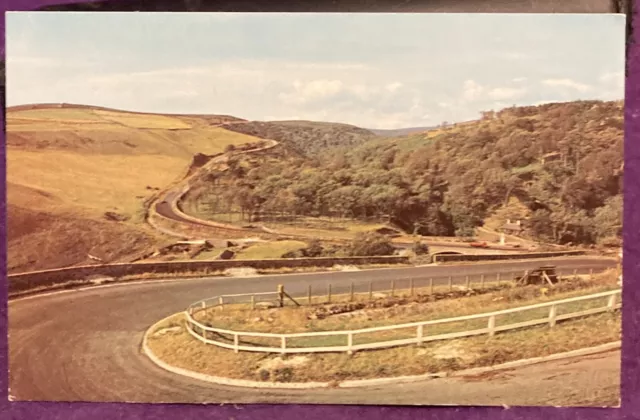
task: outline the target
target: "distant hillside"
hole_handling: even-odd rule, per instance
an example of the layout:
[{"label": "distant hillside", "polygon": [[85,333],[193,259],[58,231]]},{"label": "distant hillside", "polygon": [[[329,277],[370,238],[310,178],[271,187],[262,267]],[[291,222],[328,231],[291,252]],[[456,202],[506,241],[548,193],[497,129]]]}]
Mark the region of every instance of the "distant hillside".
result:
[{"label": "distant hillside", "polygon": [[415,127],[396,129],[367,129],[378,136],[391,137],[395,137],[404,136],[408,135],[427,131],[436,128],[435,126],[433,127]]},{"label": "distant hillside", "polygon": [[243,191],[229,197],[229,203],[245,215],[267,212],[280,215],[342,217],[390,222],[407,231],[436,236],[453,235],[468,236],[487,221],[497,228],[508,219],[522,219],[526,235],[539,240],[561,244],[619,244],[621,235],[623,154],[623,102],[578,101],[526,107],[514,107],[484,114],[482,119],[396,138],[375,138],[358,146],[319,150],[319,156],[271,161],[268,167],[231,171],[208,188],[212,197],[220,196],[226,191]]},{"label": "distant hillside", "polygon": [[96,256],[106,262],[125,260],[133,254],[140,253],[164,239],[143,223],[144,201],[156,192],[184,174],[196,153],[213,154],[221,152],[229,145],[239,145],[260,141],[253,137],[230,131],[214,125],[239,119],[225,116],[183,116],[128,112],[97,107],[62,104],[39,104],[8,108],[7,113],[7,178],[9,271],[23,271],[94,262],[87,255]]},{"label": "distant hillside", "polygon": [[163,113],[162,114],[149,112],[133,111],[97,106],[80,104],[58,103],[41,103],[37,104],[28,104],[12,106],[6,108],[7,113],[11,112],[41,109],[56,109],[69,108],[76,109],[109,111],[129,114],[146,115],[161,115],[181,117],[196,117],[201,118],[207,121],[219,123],[245,121],[244,119],[232,116],[226,115],[200,114],[185,114]]},{"label": "distant hillside", "polygon": [[350,125],[337,123],[302,121],[276,121],[270,122],[229,123],[224,125],[225,129],[261,138],[275,140],[308,155],[313,155],[325,150],[337,147],[354,147],[363,144],[377,136],[371,131]]}]

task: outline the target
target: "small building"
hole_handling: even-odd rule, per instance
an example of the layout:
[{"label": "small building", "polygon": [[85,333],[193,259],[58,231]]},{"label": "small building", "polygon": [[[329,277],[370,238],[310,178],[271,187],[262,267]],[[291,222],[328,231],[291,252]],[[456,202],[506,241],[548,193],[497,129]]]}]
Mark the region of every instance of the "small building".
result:
[{"label": "small building", "polygon": [[518,236],[522,233],[524,229],[522,225],[520,220],[515,221],[507,220],[507,222],[501,227],[500,231],[505,234]]}]

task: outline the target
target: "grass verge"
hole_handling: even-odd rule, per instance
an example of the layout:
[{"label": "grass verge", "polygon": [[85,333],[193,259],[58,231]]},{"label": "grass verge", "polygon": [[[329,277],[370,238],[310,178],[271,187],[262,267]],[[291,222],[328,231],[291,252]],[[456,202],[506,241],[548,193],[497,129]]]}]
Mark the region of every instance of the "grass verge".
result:
[{"label": "grass verge", "polygon": [[[293,306],[263,310],[251,310],[250,305],[242,303],[225,305],[223,309],[216,307],[195,313],[196,319],[203,324],[236,331],[249,331],[271,333],[287,333],[352,330],[447,318],[496,311],[590,294],[615,289],[617,285],[607,277],[592,280],[578,279],[565,281],[552,288],[535,286],[513,287],[513,283],[487,284],[483,290],[467,290],[459,286],[450,291],[448,286],[436,286],[433,291],[428,288],[416,289],[411,297],[408,290],[395,291],[393,297],[389,293],[355,294],[352,299],[350,294],[331,296],[331,303],[325,303],[327,297],[315,297],[311,305],[299,307]],[[354,337],[353,345],[415,337],[415,327],[410,328],[360,334]],[[473,319],[429,326],[424,335],[434,335],[486,328],[486,319]],[[318,347],[346,345],[346,336],[303,337],[288,340],[288,347]],[[496,327],[548,317],[549,308],[540,308],[496,317]],[[558,306],[558,315],[605,306],[608,301],[606,297]],[[269,338],[248,337],[240,340],[242,345],[257,346],[263,345],[278,347],[277,339]],[[233,342],[232,338],[217,334],[215,340]],[[300,302],[306,303],[308,299],[304,298]]]},{"label": "grass verge", "polygon": [[214,376],[269,382],[336,382],[351,380],[424,374],[494,365],[511,361],[549,355],[598,345],[619,340],[621,335],[619,312],[612,314],[607,313],[564,322],[551,329],[547,326],[537,327],[499,334],[493,337],[482,336],[448,341],[427,343],[421,346],[410,346],[358,352],[352,355],[341,353],[314,354],[285,357],[272,354],[241,352],[237,354],[230,350],[204,344],[192,338],[183,326],[183,314],[178,314],[161,324],[150,334],[148,345],[155,355],[170,365]]},{"label": "grass verge", "polygon": [[[185,330],[183,314],[177,314],[151,330],[148,345],[158,357],[171,365],[215,376],[262,381],[293,382],[317,381],[324,382],[424,374],[494,365],[516,360],[542,356],[584,348],[619,340],[621,335],[620,312],[616,311],[563,321],[551,329],[547,325],[499,333],[495,337],[481,336],[377,350],[359,351],[352,355],[333,353],[287,356],[261,353],[242,352],[238,353],[197,341]],[[533,286],[517,288],[496,285],[489,293],[461,297],[440,292],[421,302],[419,297],[410,302],[385,298],[376,299],[377,305],[315,318],[308,316],[320,310],[334,309],[341,304],[249,310],[243,305],[225,305],[224,309],[200,312],[197,316],[207,323],[215,322],[216,327],[275,333],[351,329],[441,318],[492,311],[608,290],[616,287],[612,273],[606,273],[591,280],[570,280],[552,290]],[[330,337],[299,339],[298,345],[328,346],[347,344]],[[495,324],[502,325],[542,316],[540,313],[526,313],[509,314]],[[469,329],[469,325],[443,325],[429,327],[428,335]],[[389,336],[390,332],[377,332],[363,338],[363,342],[403,338],[399,336]],[[585,309],[594,304],[589,301],[564,308],[564,312]],[[251,337],[252,344],[279,345],[266,339]],[[339,302],[351,298],[343,295],[335,297]]]}]

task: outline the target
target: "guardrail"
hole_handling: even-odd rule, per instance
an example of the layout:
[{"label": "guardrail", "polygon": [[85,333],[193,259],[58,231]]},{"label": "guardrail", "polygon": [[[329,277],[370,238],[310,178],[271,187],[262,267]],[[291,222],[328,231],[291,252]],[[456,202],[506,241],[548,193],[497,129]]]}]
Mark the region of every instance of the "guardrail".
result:
[{"label": "guardrail", "polygon": [[[195,319],[197,313],[231,304],[246,303],[250,297],[252,307],[256,307],[262,300],[277,302],[278,294],[271,292],[255,294],[231,295],[218,296],[193,303],[185,312],[188,332],[201,342],[236,351],[243,351],[286,354],[299,353],[313,353],[346,352],[350,354],[359,350],[377,349],[424,343],[432,341],[468,337],[486,334],[492,336],[499,332],[546,324],[553,328],[560,321],[606,312],[611,312],[622,307],[616,298],[622,293],[620,289],[605,292],[497,311],[456,317],[353,330],[294,333],[279,334],[229,330],[206,325]],[[451,331],[429,335],[426,327],[433,327],[463,322],[469,323],[476,328],[458,330],[454,326]],[[399,337],[389,340],[364,337],[361,343],[356,342],[359,337],[378,333],[396,333]],[[599,306],[581,304],[606,298],[606,304]],[[279,346],[271,346],[263,342],[266,340],[277,341]],[[263,341],[253,343],[245,338],[256,338]],[[333,345],[314,345],[328,343],[337,343]],[[529,312],[531,316],[520,316]],[[506,318],[506,324],[499,323]],[[304,344],[305,339],[311,344]],[[571,311],[571,305],[576,309]],[[539,314],[544,311],[544,317]]]},{"label": "guardrail", "polygon": [[358,257],[336,258],[326,257],[310,258],[248,260],[185,261],[126,263],[79,266],[57,269],[46,270],[8,275],[9,294],[72,281],[84,281],[87,277],[98,275],[112,277],[120,277],[152,273],[157,274],[187,274],[193,272],[202,272],[204,276],[208,273],[233,268],[240,268],[247,267],[259,269],[271,269],[295,267],[331,267],[335,265],[404,264],[409,263],[409,258],[400,256],[382,256],[378,257]]},{"label": "guardrail", "polygon": [[584,251],[560,251],[556,252],[524,253],[502,254],[453,254],[433,255],[433,262],[452,262],[475,261],[486,261],[499,260],[520,259],[547,258],[566,256],[581,256],[587,253]]}]

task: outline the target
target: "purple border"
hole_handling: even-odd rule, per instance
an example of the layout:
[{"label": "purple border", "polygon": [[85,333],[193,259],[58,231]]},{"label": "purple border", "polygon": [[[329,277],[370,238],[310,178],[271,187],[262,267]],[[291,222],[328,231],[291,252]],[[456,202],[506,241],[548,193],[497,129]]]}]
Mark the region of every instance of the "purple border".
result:
[{"label": "purple border", "polygon": [[[210,405],[206,406],[171,404],[81,403],[7,402],[8,388],[8,372],[6,264],[6,174],[4,170],[0,171],[0,190],[3,198],[0,204],[0,212],[2,219],[0,226],[0,269],[3,285],[0,291],[0,387],[0,419],[31,419],[35,418],[58,419],[97,418],[101,419],[148,418],[199,418],[231,419],[272,418],[293,419],[303,417],[307,420],[329,418],[336,420],[356,418],[379,419],[411,419],[428,415],[443,420],[463,417],[478,419],[504,420],[529,419],[632,419],[640,414],[640,284],[636,280],[640,275],[640,149],[637,145],[640,126],[640,48],[632,46],[629,51],[628,62],[629,69],[626,89],[625,136],[624,270],[626,283],[623,293],[623,326],[624,336],[622,348],[622,405],[620,409],[533,407],[514,407],[507,410],[499,407],[424,407],[288,405]],[[30,10],[49,5],[76,2],[72,0],[3,0],[2,10]],[[0,141],[0,162],[4,168],[6,157],[4,130],[2,130]],[[5,19],[3,14],[0,20],[1,52],[4,57],[4,29]],[[634,43],[640,42],[640,33],[636,32],[633,38]],[[4,102],[0,120],[4,127]],[[633,21],[638,23],[638,16],[634,11]]]}]

